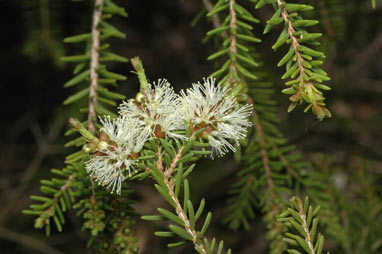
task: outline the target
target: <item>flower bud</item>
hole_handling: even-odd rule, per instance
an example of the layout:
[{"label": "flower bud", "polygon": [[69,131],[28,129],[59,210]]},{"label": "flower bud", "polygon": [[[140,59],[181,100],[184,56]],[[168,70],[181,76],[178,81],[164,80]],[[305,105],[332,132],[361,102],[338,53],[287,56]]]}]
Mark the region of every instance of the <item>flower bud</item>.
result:
[{"label": "flower bud", "polygon": [[143,103],[145,100],[145,95],[140,92],[139,91],[136,95],[135,100],[139,103]]},{"label": "flower bud", "polygon": [[84,152],[90,154],[88,153],[92,153],[95,152],[97,147],[95,143],[91,142],[87,144],[82,147],[82,149]]},{"label": "flower bud", "polygon": [[98,148],[101,150],[106,150],[108,147],[109,146],[107,142],[104,141],[100,141],[98,144]]}]

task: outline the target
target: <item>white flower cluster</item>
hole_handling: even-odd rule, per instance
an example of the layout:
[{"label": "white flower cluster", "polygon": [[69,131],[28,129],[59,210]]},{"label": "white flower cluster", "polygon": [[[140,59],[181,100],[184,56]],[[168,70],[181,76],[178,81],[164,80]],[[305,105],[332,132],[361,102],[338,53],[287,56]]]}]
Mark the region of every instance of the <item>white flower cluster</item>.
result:
[{"label": "white flower cluster", "polygon": [[96,151],[91,155],[91,159],[86,164],[86,169],[101,185],[109,187],[113,193],[121,194],[121,186],[127,175],[131,176],[131,172],[138,162],[139,153],[148,139],[153,138],[162,138],[166,136],[173,138],[188,139],[184,134],[179,134],[187,128],[193,133],[202,129],[200,137],[209,142],[213,150],[212,157],[216,154],[220,157],[230,150],[235,151],[234,147],[229,141],[234,140],[237,144],[239,140],[245,138],[247,128],[251,125],[247,118],[251,112],[251,105],[239,106],[234,97],[230,96],[229,89],[215,84],[215,79],[206,78],[203,84],[198,83],[186,91],[181,91],[180,95],[176,94],[167,80],[160,80],[148,89],[138,94],[135,99],[131,99],[121,104],[118,118],[113,120],[108,117],[100,120],[103,126],[100,131],[100,136]]},{"label": "white flower cluster", "polygon": [[202,138],[208,140],[213,150],[212,157],[215,154],[222,156],[230,150],[235,151],[235,149],[228,140],[234,140],[237,144],[239,140],[245,138],[247,129],[252,124],[248,121],[248,117],[251,113],[252,109],[252,105],[239,106],[234,97],[230,95],[228,88],[217,85],[215,87],[215,79],[211,78],[206,78],[203,84],[198,83],[193,85],[193,87],[185,92],[181,91],[184,116],[183,118],[189,123],[190,129],[195,131],[204,128],[204,130],[201,135]]}]

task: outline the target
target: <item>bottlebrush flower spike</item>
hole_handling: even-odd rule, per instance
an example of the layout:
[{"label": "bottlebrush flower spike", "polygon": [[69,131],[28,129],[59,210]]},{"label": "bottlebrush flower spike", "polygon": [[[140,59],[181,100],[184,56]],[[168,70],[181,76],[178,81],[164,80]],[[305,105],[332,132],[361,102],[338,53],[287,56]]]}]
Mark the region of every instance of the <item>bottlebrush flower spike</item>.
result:
[{"label": "bottlebrush flower spike", "polygon": [[198,83],[193,85],[193,87],[185,92],[181,91],[184,114],[184,119],[189,123],[191,132],[204,128],[201,137],[209,141],[213,149],[212,157],[216,154],[222,156],[230,150],[235,151],[234,147],[228,140],[234,140],[237,144],[239,140],[245,138],[247,129],[251,124],[247,118],[251,113],[252,109],[252,105],[248,105],[241,106],[237,103],[235,98],[231,96],[229,88],[215,85],[215,78],[205,78],[203,84]]},{"label": "bottlebrush flower spike", "polygon": [[185,139],[185,137],[174,132],[180,130],[184,130],[185,126],[182,120],[182,112],[181,110],[179,96],[175,94],[169,82],[165,79],[159,79],[157,84],[151,85],[145,90],[138,94],[135,99],[131,99],[126,102],[123,102],[120,106],[120,114],[128,117],[137,119],[142,126],[144,126],[144,130],[148,132],[150,136],[160,138],[164,137],[166,135],[173,137]]},{"label": "bottlebrush flower spike", "polygon": [[122,117],[112,120],[108,117],[100,120],[103,125],[100,136],[97,151],[92,156],[90,160],[86,162],[86,169],[90,176],[94,177],[98,183],[109,188],[110,187],[112,194],[115,190],[117,194],[121,194],[121,186],[126,177],[126,171],[130,177],[131,175],[131,170],[134,170],[134,166],[137,162],[138,154],[142,148],[148,137],[147,133],[143,132],[135,119],[131,119],[124,117]]}]

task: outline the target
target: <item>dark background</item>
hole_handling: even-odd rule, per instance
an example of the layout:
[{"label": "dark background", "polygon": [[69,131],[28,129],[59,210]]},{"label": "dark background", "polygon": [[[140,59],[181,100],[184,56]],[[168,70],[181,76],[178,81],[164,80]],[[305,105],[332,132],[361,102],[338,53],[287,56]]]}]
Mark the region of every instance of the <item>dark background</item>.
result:
[{"label": "dark background", "polygon": [[[81,222],[74,211],[69,212],[63,234],[53,230],[50,238],[44,238],[44,231],[33,229],[33,217],[21,214],[31,203],[29,195],[39,193],[39,179],[50,177],[49,168],[62,168],[64,155],[70,152],[62,146],[69,139],[62,135],[68,127],[67,117],[79,114],[77,108],[62,106],[62,102],[73,92],[69,89],[64,89],[61,85],[71,78],[73,65],[60,63],[59,56],[82,53],[83,47],[62,44],[63,37],[90,31],[91,3],[77,3],[61,0],[30,0],[8,1],[0,0],[0,74],[1,117],[0,132],[0,253],[87,253],[86,246],[87,232],[81,231]],[[270,78],[274,82],[279,106],[280,128],[292,143],[309,158],[321,153],[334,156],[337,163],[347,169],[347,161],[358,155],[370,160],[372,173],[382,174],[381,116],[382,92],[382,2],[377,0],[377,8],[373,11],[369,0],[328,1],[322,0],[311,3],[317,7],[312,17],[322,21],[316,29],[323,33],[322,48],[327,56],[324,68],[332,79],[328,84],[334,89],[327,93],[327,104],[334,117],[319,122],[311,113],[305,114],[300,106],[290,114],[285,113],[289,100],[279,92],[284,86],[280,79],[283,70],[275,67],[281,56],[281,52],[273,52],[270,48],[280,32],[279,27],[266,36],[261,36],[265,21],[273,14],[269,5],[254,13],[262,22],[255,26],[255,33],[264,41],[258,48]],[[203,6],[200,0],[171,1],[131,1],[116,1],[130,13],[127,19],[116,17],[112,22],[127,35],[125,40],[112,40],[114,51],[127,58],[141,56],[149,79],[167,78],[176,90],[187,87],[213,72],[213,65],[205,59],[215,50],[211,42],[201,43],[205,34],[212,26],[205,19],[192,28],[189,23]],[[235,253],[263,253],[266,246],[264,239],[265,226],[259,214],[253,223],[253,229],[249,232],[242,230],[231,232],[218,221],[222,218],[226,189],[238,166],[229,156],[212,162],[207,160],[201,162],[192,178],[205,180],[194,182],[191,186],[195,200],[206,197],[209,210],[214,211],[214,228],[209,230],[216,232],[217,239],[223,238]],[[139,221],[137,226],[143,253],[168,253],[162,241],[152,236],[153,226]],[[141,201],[136,208],[140,213],[151,213],[163,203],[152,187],[152,183],[134,186]],[[120,83],[118,91],[132,98],[139,88],[137,79],[132,73],[130,64],[116,64],[111,70],[127,75],[129,80]]]}]

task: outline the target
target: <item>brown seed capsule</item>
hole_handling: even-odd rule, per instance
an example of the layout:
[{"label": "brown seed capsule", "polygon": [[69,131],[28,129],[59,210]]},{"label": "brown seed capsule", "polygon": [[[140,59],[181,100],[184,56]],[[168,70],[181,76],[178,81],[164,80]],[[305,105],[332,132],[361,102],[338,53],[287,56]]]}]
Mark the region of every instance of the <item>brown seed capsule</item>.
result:
[{"label": "brown seed capsule", "polygon": [[161,126],[160,125],[156,125],[154,129],[154,134],[158,139],[159,137],[159,139],[164,137],[165,135],[165,133],[161,130]]}]

